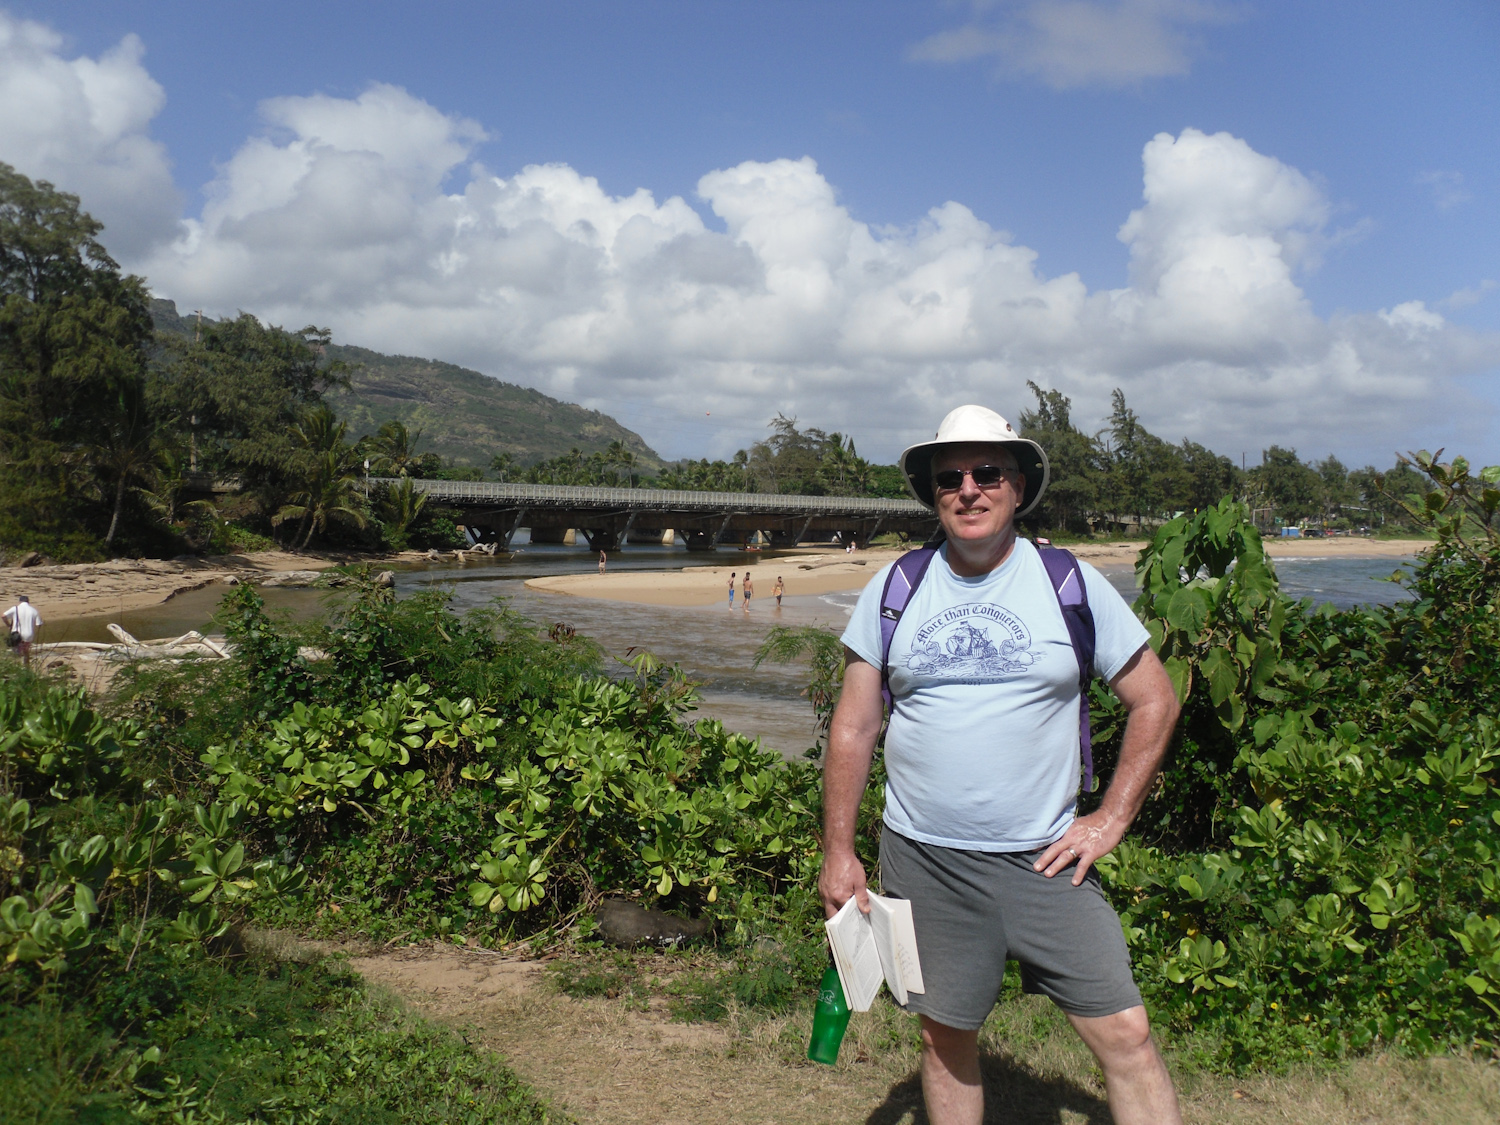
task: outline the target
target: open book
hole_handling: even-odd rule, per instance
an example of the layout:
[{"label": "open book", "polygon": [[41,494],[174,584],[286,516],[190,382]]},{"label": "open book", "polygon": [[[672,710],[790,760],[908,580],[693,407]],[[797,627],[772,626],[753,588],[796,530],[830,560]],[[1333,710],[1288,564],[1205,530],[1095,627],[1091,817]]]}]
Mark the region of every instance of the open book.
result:
[{"label": "open book", "polygon": [[846,1000],[851,1010],[863,1012],[869,1009],[883,982],[887,983],[899,1004],[906,1004],[908,993],[923,993],[924,989],[909,900],[886,897],[869,892],[870,913],[866,916],[852,896],[825,926]]}]

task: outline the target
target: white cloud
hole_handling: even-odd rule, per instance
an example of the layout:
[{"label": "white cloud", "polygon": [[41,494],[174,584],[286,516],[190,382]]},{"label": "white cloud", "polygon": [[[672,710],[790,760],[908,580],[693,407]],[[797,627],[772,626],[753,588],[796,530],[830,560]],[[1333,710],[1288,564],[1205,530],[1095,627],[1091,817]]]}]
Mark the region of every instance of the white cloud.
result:
[{"label": "white cloud", "polygon": [[[987,401],[1014,417],[1029,401],[1028,378],[1071,395],[1081,425],[1106,415],[1110,390],[1120,386],[1151,429],[1230,452],[1278,443],[1382,461],[1394,445],[1451,445],[1460,426],[1482,427],[1490,415],[1464,398],[1461,376],[1500,365],[1500,340],[1460,328],[1420,301],[1327,319],[1314,312],[1298,280],[1334,242],[1327,199],[1305,175],[1227,134],[1160,134],[1143,147],[1143,200],[1119,228],[1132,265],[1126,287],[1091,291],[1076,274],[1042,275],[1035,253],[957,202],[945,202],[905,228],[874,228],[849,213],[811,158],[752,161],[706,173],[697,186],[704,213],[677,197],[659,200],[645,189],[617,196],[568,165],[529,166],[501,177],[470,161],[485,130],[392,86],[374,85],[357,98],[279,97],[261,106],[265,130],[245,141],[207,187],[207,203],[171,243],[121,242],[112,228],[105,243],[182,307],[223,315],[244,308],[281,325],[327,324],[341,341],[457,362],[616,414],[669,456],[726,454],[755,438],[778,409],[856,436],[864,453],[889,459],[960,400]],[[131,39],[96,63],[63,61],[50,31],[8,21],[8,57],[42,58],[51,83],[31,82],[33,119],[52,122],[47,160],[71,173],[88,209],[139,215],[136,232],[162,230],[165,159],[146,131],[161,98]],[[91,102],[83,77],[110,72],[118,94]]]},{"label": "white cloud", "polygon": [[1479,303],[1490,293],[1500,287],[1500,281],[1493,279],[1483,279],[1477,285],[1458,289],[1438,303],[1452,309],[1461,309],[1471,307]]},{"label": "white cloud", "polygon": [[146,133],[149,123],[165,102],[164,92],[142,65],[144,47],[134,34],[97,58],[63,58],[61,36],[39,23],[17,20],[0,10],[0,159],[35,179],[44,179],[85,199],[85,208],[106,225],[105,242],[117,255],[130,256],[175,235],[182,204],[172,180],[165,148]]},{"label": "white cloud", "polygon": [[993,57],[1001,75],[1034,77],[1059,90],[1090,86],[1121,87],[1147,80],[1188,74],[1197,45],[1193,29],[1238,18],[1235,9],[1217,0],[1017,0],[991,15],[992,3],[974,4],[976,18],[966,25],[935,34],[913,46],[909,56],[920,61],[953,63]]},{"label": "white cloud", "polygon": [[[529,166],[506,178],[466,164],[480,130],[392,87],[376,86],[356,100],[281,98],[265,107],[270,132],[246,141],[211,187],[211,202],[183,240],[145,264],[155,286],[191,306],[226,312],[245,307],[283,323],[326,322],[344,339],[387,350],[441,356],[622,414],[668,454],[704,453],[703,415],[736,420],[714,453],[748,442],[777,409],[860,435],[869,451],[888,457],[959,398],[981,398],[1018,413],[1028,377],[1073,395],[1081,422],[1103,416],[1111,388],[1120,385],[1155,430],[1231,449],[1303,442],[1349,451],[1441,420],[1455,393],[1447,377],[1500,359],[1495,341],[1465,333],[1419,302],[1328,321],[1316,315],[1296,280],[1328,242],[1329,203],[1308,177],[1227,134],[1157,135],[1143,149],[1144,199],[1119,230],[1132,264],[1127,288],[1090,292],[1077,275],[1040,276],[1035,253],[952,201],[905,229],[877,230],[851,216],[810,158],[745,163],[705,174],[697,192],[723,228],[717,231],[680,197],[659,201],[645,190],[617,197],[567,165]],[[467,179],[455,193],[441,186],[455,168]]]},{"label": "white cloud", "polygon": [[1416,182],[1428,188],[1432,194],[1434,205],[1441,210],[1448,210],[1470,200],[1472,196],[1465,186],[1465,179],[1462,173],[1454,170],[1434,170],[1421,173],[1416,177]]}]

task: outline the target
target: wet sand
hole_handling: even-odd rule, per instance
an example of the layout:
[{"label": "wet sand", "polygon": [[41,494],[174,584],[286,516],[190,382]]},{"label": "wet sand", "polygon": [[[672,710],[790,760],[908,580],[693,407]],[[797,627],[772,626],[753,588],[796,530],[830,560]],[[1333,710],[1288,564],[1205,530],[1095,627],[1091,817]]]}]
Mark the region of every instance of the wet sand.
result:
[{"label": "wet sand", "polygon": [[742,605],[743,573],[751,570],[755,604],[775,604],[772,592],[778,575],[784,579],[786,595],[816,595],[862,588],[880,568],[900,555],[900,551],[876,549],[849,554],[838,552],[777,557],[760,563],[754,554],[747,554],[729,566],[699,566],[677,570],[623,572],[615,574],[577,574],[531,578],[526,587],[544,592],[640,604],[685,607],[727,603],[729,574],[736,573],[736,607]]},{"label": "wet sand", "polygon": [[[687,607],[727,602],[727,585],[730,572],[743,572],[752,555],[734,565],[612,574],[579,574],[534,578],[525,582],[529,588],[550,593],[638,604]],[[763,565],[751,564],[755,603],[775,602],[770,595],[778,574],[784,579],[787,595],[818,595],[862,589],[880,568],[901,554],[897,550],[868,550],[849,555],[837,552],[769,560]],[[1273,558],[1399,559],[1408,557],[1431,545],[1427,540],[1378,540],[1358,538],[1330,538],[1322,539],[1267,539],[1266,552]],[[1068,550],[1098,567],[1132,566],[1145,542],[1069,543]],[[740,604],[741,581],[736,579],[736,605]]]}]

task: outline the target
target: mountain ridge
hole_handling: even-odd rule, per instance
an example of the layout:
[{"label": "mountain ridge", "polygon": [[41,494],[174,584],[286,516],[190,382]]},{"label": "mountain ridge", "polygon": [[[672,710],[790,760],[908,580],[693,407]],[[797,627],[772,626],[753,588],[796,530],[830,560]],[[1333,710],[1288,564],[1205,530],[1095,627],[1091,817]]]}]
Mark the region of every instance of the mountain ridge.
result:
[{"label": "mountain ridge", "polygon": [[[539,391],[440,360],[382,353],[353,344],[332,344],[325,350],[328,357],[350,366],[349,390],[336,388],[324,395],[330,406],[349,424],[351,440],[371,433],[392,418],[423,434],[419,451],[436,453],[457,465],[487,468],[495,454],[509,453],[521,467],[555,457],[576,446],[586,454],[603,451],[619,440],[647,471],[661,467],[663,460],[640,436],[606,414],[550,397]],[[197,323],[180,315],[173,301],[157,298],[150,307],[157,330],[191,336]]]}]

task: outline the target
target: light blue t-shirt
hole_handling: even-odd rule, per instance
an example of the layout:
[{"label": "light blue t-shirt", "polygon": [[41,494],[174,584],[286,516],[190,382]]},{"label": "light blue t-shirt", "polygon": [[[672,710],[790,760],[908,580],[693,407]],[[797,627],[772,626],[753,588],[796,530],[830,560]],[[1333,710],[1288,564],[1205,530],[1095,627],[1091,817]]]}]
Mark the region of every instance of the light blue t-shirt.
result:
[{"label": "light blue t-shirt", "polygon": [[[991,852],[1020,852],[1043,847],[1060,838],[1074,818],[1080,771],[1078,667],[1060,607],[1040,556],[1031,542],[1020,538],[1002,566],[979,578],[958,577],[948,565],[946,545],[933,560],[894,632],[889,663],[894,706],[885,743],[887,777],[884,823],[907,838],[944,847]],[[1148,634],[1119,593],[1089,564],[1079,561],[1096,630],[1095,671],[1108,681],[1147,643]],[[878,668],[881,661],[879,604],[889,566],[864,588],[841,641],[856,655]]]}]

